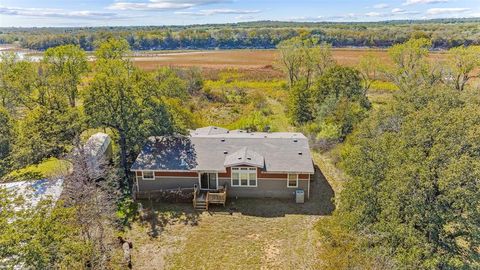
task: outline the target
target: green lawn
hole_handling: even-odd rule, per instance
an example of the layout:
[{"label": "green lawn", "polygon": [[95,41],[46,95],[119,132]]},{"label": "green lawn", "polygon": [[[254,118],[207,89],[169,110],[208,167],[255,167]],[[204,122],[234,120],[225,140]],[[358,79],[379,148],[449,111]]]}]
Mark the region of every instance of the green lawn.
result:
[{"label": "green lawn", "polygon": [[54,158],[51,158],[46,160],[39,164],[31,165],[21,169],[12,172],[3,178],[7,181],[24,180],[32,180],[46,178],[50,178],[59,177],[66,174],[70,170],[71,166],[70,161],[62,160]]},{"label": "green lawn", "polygon": [[134,250],[132,256],[134,269],[318,269],[318,237],[313,227],[319,219],[329,215],[333,210],[333,203],[334,192],[331,186],[319,172],[312,183],[311,199],[304,204],[296,204],[290,200],[260,199],[246,199],[230,200],[226,207],[215,207],[209,212],[201,213],[194,211],[191,204],[175,204],[142,202],[143,207],[154,209],[154,217],[142,222],[135,222],[130,230],[125,233],[125,237],[133,243]]}]

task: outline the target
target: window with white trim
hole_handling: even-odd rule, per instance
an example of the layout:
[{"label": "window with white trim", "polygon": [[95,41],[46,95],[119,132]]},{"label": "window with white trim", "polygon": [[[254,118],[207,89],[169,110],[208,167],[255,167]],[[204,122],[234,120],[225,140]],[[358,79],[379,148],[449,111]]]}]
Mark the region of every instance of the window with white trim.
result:
[{"label": "window with white trim", "polygon": [[155,179],[154,172],[152,171],[143,171],[142,174],[142,179],[145,180],[153,180]]},{"label": "window with white trim", "polygon": [[287,185],[288,188],[297,188],[298,186],[298,174],[288,174]]},{"label": "window with white trim", "polygon": [[238,187],[256,187],[257,185],[257,170],[256,168],[246,167],[234,167],[232,168],[231,169],[231,186]]}]

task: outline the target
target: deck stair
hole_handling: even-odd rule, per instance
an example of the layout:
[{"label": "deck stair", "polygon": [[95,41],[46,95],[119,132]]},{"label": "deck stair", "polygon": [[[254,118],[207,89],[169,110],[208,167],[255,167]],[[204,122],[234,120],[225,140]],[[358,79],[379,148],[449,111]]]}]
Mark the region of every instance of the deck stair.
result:
[{"label": "deck stair", "polygon": [[225,206],[227,194],[227,190],[226,186],[219,188],[221,189],[213,190],[200,190],[196,185],[194,188],[194,192],[193,205],[196,210],[201,211],[208,211],[209,205],[212,204],[223,204],[223,206]]}]

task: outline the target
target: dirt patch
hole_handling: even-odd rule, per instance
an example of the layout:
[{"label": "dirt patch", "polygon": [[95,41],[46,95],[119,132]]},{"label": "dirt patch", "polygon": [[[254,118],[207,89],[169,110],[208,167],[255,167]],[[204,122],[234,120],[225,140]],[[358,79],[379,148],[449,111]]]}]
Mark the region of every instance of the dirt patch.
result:
[{"label": "dirt patch", "polygon": [[265,255],[264,256],[264,263],[261,268],[262,270],[273,269],[277,269],[281,266],[280,261],[278,258],[281,253],[280,248],[280,244],[278,243],[271,243],[266,246],[266,247],[264,251]]}]

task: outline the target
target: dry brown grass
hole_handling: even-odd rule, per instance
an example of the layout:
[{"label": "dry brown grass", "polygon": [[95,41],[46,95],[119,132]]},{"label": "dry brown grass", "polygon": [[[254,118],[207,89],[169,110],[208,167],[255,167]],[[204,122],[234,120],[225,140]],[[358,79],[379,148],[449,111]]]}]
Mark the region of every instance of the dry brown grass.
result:
[{"label": "dry brown grass", "polygon": [[[143,57],[139,56],[133,58],[136,65],[147,70],[152,70],[162,66],[172,66],[185,67],[196,66],[208,69],[223,69],[230,68],[243,69],[261,72],[271,72],[277,76],[279,71],[277,71],[273,68],[279,53],[275,50],[216,50],[214,51],[170,52],[149,54]],[[342,65],[352,66],[357,65],[361,56],[369,53],[378,58],[383,63],[391,63],[386,50],[372,49],[342,49],[338,48],[333,50],[333,55],[336,61]],[[434,60],[444,59],[444,54],[440,52],[432,52],[429,57]]]}]

